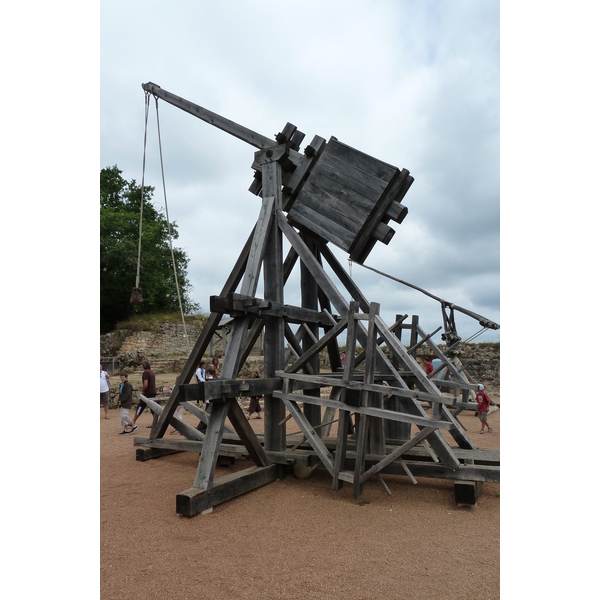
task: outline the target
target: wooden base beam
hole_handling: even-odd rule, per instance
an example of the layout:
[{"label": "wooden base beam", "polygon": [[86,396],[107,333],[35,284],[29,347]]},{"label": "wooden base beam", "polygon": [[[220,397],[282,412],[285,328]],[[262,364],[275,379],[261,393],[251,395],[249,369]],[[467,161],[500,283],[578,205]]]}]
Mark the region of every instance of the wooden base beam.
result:
[{"label": "wooden base beam", "polygon": [[472,506],[476,505],[479,494],[482,488],[483,483],[480,481],[456,481],[454,485],[455,499],[457,506]]},{"label": "wooden base beam", "polygon": [[215,479],[212,489],[204,490],[197,488],[190,488],[176,495],[176,512],[181,515],[191,517],[212,507],[260,487],[277,479],[280,475],[280,467],[276,465],[270,465],[265,467],[253,466],[247,469]]}]

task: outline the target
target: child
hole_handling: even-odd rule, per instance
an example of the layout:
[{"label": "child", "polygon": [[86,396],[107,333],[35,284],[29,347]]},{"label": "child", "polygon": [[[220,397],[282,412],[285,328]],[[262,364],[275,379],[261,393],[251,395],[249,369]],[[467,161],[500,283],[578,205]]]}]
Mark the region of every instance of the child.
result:
[{"label": "child", "polygon": [[488,428],[488,433],[493,431],[487,422],[487,419],[489,408],[491,401],[487,394],[483,391],[484,389],[484,385],[480,383],[476,386],[478,387],[478,391],[476,395],[476,400],[478,407],[478,412],[480,421],[482,425],[481,426],[480,434],[483,434],[485,426],[489,427]]},{"label": "child", "polygon": [[[133,400],[133,389],[128,380],[128,373],[124,371],[120,373],[121,384],[119,390],[119,395],[118,404],[120,408],[120,414],[121,424],[123,427],[123,431],[118,435],[128,434],[133,433],[137,428],[129,416],[129,412],[132,406]],[[129,430],[127,430],[127,426],[131,426]]]}]

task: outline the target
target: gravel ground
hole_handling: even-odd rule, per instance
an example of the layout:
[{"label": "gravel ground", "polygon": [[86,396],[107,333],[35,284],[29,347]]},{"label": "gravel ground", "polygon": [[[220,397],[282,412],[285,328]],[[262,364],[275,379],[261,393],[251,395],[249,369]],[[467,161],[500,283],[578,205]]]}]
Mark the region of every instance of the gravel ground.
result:
[{"label": "gravel ground", "polygon": [[[189,451],[145,462],[136,462],[132,436],[118,436],[120,429],[118,410],[111,410],[107,421],[100,412],[101,463],[100,468],[100,574],[101,596],[104,600],[166,597],[172,600],[203,597],[215,600],[255,598],[270,599],[429,599],[496,599],[500,597],[500,484],[484,484],[476,507],[456,507],[452,481],[419,478],[416,486],[403,476],[382,476],[393,494],[389,497],[374,477],[365,484],[362,498],[354,498],[349,483],[337,492],[331,489],[331,477],[322,469],[303,481],[291,475],[214,508],[212,513],[188,518],[175,514],[175,495],[192,486],[199,458]],[[477,447],[500,448],[500,411],[490,414],[491,434],[477,435],[480,424],[472,412],[460,417]],[[148,436],[151,415],[147,411],[139,418],[137,435]],[[238,461],[230,468],[217,468],[216,477],[250,466],[248,461]],[[263,420],[251,420],[254,429],[261,432]],[[195,426],[193,415],[186,413],[184,420]],[[296,431],[295,424],[288,424],[288,431]],[[159,384],[169,376],[157,376]]]}]

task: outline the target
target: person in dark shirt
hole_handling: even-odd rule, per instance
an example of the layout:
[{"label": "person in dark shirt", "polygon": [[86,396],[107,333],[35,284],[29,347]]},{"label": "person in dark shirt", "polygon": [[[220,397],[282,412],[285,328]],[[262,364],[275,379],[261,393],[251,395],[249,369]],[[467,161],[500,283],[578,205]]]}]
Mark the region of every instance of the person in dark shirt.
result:
[{"label": "person in dark shirt", "polygon": [[[148,398],[155,398],[156,394],[155,373],[151,368],[150,364],[146,359],[142,363],[144,370],[142,374],[142,394]],[[147,406],[147,405],[141,398],[136,410],[133,421],[134,425],[137,420]],[[151,424],[146,427],[150,428]],[[152,410],[152,414],[154,414]]]},{"label": "person in dark shirt", "polygon": [[128,434],[133,433],[137,428],[129,416],[129,412],[132,406],[133,400],[133,389],[131,384],[128,380],[128,374],[124,370],[120,375],[121,382],[119,392],[118,404],[120,408],[120,418],[123,431],[118,435]]}]

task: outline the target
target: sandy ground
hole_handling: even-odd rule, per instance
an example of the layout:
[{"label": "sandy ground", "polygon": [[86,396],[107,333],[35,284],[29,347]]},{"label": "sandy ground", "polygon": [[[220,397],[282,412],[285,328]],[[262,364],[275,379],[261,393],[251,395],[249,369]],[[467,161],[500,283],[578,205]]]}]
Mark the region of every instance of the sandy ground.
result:
[{"label": "sandy ground", "polygon": [[[325,470],[317,470],[310,479],[300,480],[291,475],[214,508],[211,514],[183,517],[175,513],[175,494],[191,487],[198,464],[198,455],[186,452],[137,463],[132,436],[121,436],[118,410],[109,410],[109,421],[100,410],[101,465],[100,470],[101,599],[105,600],[149,598],[190,599],[337,599],[496,599],[500,597],[500,484],[484,484],[476,507],[456,507],[452,481],[419,478],[416,486],[403,476],[382,476],[393,494],[389,497],[374,477],[365,484],[363,496],[356,500],[348,483],[339,491],[331,490],[331,478]],[[460,418],[476,447],[500,448],[500,410],[488,417],[493,433],[479,435],[479,422],[473,413],[463,413]],[[135,436],[147,436],[152,417],[147,410],[140,418]],[[251,465],[239,460],[230,468],[217,468],[216,477]],[[172,383],[176,375],[157,375],[157,384]],[[251,420],[254,430],[262,431],[263,420]],[[197,420],[186,411],[184,420],[196,426]],[[297,430],[295,423],[288,423],[288,432]]]}]

